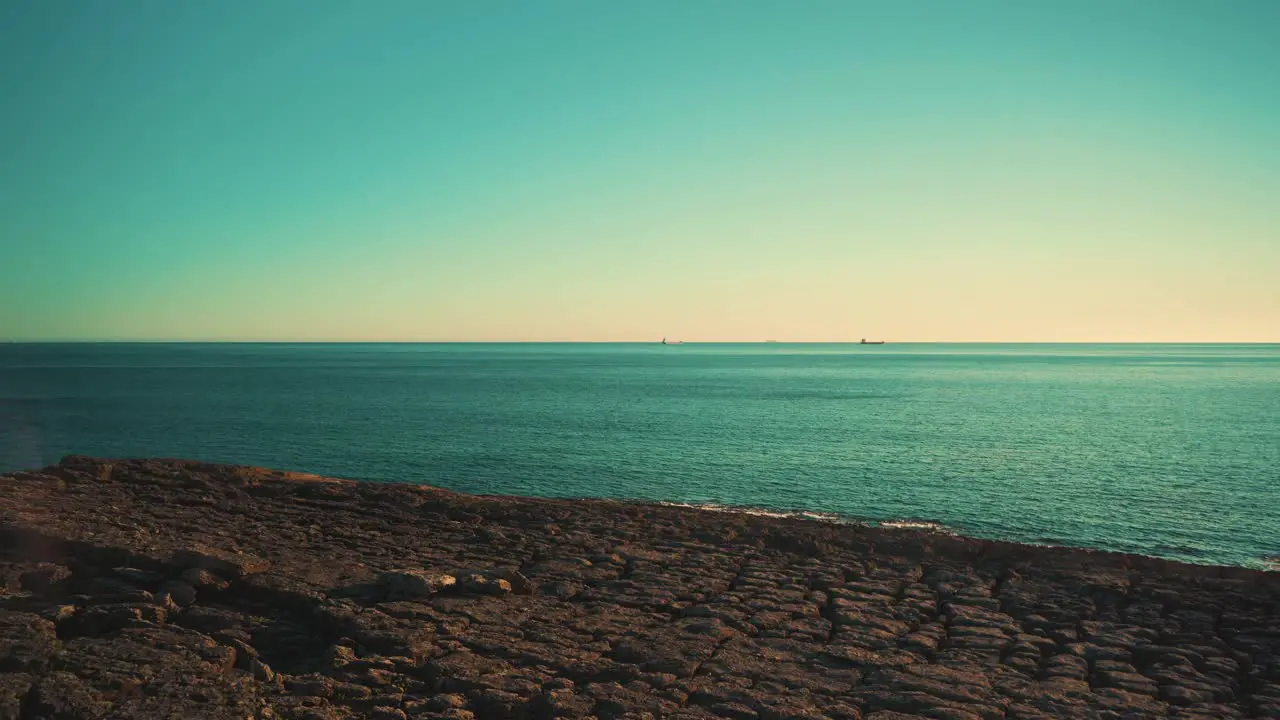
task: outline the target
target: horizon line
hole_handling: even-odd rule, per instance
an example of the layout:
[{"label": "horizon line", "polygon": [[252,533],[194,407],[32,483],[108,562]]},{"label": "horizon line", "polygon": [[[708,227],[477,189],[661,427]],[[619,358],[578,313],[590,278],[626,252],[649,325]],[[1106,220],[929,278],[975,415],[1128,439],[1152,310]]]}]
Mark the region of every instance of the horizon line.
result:
[{"label": "horizon line", "polygon": [[[196,344],[319,345],[421,345],[434,344],[441,345],[528,344],[590,344],[597,345],[614,344],[659,345],[661,340],[407,340],[400,339],[388,340],[369,339],[355,340],[311,339],[302,340],[283,339],[23,339],[19,340],[0,340],[0,344],[13,345],[125,344]],[[877,340],[866,344],[887,345],[950,344],[1059,345],[1280,345],[1280,340],[1107,340],[1103,341],[1083,340],[916,340],[882,341]],[[726,345],[747,344],[810,345],[814,344],[837,345],[862,345],[861,340],[681,340],[674,345]]]}]

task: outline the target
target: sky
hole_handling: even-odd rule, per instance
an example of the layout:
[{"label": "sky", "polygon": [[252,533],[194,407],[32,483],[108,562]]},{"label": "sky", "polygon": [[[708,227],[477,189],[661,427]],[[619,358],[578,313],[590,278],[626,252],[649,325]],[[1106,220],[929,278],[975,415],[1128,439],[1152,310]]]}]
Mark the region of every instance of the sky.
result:
[{"label": "sky", "polygon": [[0,4],[0,340],[363,340],[452,341],[774,340],[1280,342],[1280,2],[1177,0],[810,0],[476,1],[15,0]]}]

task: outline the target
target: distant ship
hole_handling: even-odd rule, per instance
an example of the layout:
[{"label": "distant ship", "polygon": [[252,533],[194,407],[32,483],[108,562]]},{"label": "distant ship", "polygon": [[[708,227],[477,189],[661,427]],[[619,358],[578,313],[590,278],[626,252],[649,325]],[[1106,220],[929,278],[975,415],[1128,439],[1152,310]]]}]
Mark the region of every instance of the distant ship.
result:
[{"label": "distant ship", "polygon": [[669,340],[664,337],[661,344],[666,345],[676,345],[683,344],[683,341],[677,340]]},{"label": "distant ship", "polygon": [[860,344],[865,345],[878,345],[885,344],[885,341],[869,341],[865,338],[861,338]]}]

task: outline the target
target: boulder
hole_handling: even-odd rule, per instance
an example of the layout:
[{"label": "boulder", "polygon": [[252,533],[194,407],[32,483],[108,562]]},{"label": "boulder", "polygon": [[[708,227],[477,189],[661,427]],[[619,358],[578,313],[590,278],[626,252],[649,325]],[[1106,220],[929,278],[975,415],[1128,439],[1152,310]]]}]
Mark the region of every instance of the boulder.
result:
[{"label": "boulder", "polygon": [[458,589],[462,592],[470,594],[499,596],[513,593],[513,588],[510,582],[500,577],[485,572],[461,573],[458,584]]},{"label": "boulder", "polygon": [[406,569],[384,572],[378,578],[378,585],[384,592],[387,599],[392,601],[421,599],[430,597],[457,584],[457,579],[454,575],[415,569]]}]

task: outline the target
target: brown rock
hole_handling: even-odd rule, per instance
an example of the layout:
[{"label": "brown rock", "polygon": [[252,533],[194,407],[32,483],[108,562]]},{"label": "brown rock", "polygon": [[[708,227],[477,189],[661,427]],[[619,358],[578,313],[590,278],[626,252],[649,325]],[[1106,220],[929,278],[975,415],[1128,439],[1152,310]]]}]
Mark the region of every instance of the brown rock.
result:
[{"label": "brown rock", "polygon": [[226,590],[230,584],[227,580],[204,568],[189,568],[182,573],[182,580],[194,589],[204,589],[216,591]]},{"label": "brown rock", "polygon": [[[79,458],[45,471],[0,477],[0,546],[40,551],[0,559],[0,679],[0,718],[39,712],[48,717],[191,718],[612,718],[856,720],[1047,720],[1051,718],[1220,718],[1280,716],[1280,637],[1273,618],[1280,577],[1246,570],[1187,566],[1150,559],[643,504],[467,496],[425,486],[330,481],[300,474],[176,461],[116,461],[106,482],[101,461]],[[451,586],[425,568],[461,568]]]},{"label": "brown rock", "polygon": [[513,587],[508,580],[492,573],[484,571],[474,572],[458,573],[458,589],[462,592],[481,595],[506,595],[513,592]]},{"label": "brown rock", "polygon": [[44,670],[57,655],[62,647],[57,637],[57,627],[51,622],[31,613],[0,611],[0,673],[13,672],[39,672]]},{"label": "brown rock", "polygon": [[52,563],[42,563],[36,568],[22,573],[20,577],[19,588],[24,591],[40,594],[48,593],[55,588],[64,584],[72,575],[70,568]]},{"label": "brown rock", "polygon": [[533,704],[534,711],[538,716],[553,718],[570,718],[577,719],[585,717],[589,714],[595,705],[595,701],[591,698],[580,695],[569,689],[561,689],[548,692],[538,697]]},{"label": "brown rock", "polygon": [[428,598],[442,591],[453,588],[458,582],[454,575],[411,569],[384,572],[378,579],[378,585],[390,601]]},{"label": "brown rock", "polygon": [[285,679],[285,687],[292,694],[325,698],[332,696],[334,684],[333,680],[323,675],[308,675],[306,676],[290,676]]},{"label": "brown rock", "polygon": [[53,672],[37,681],[25,701],[24,713],[19,717],[28,718],[87,718],[100,717],[105,714],[110,705],[99,698],[90,686],[74,674],[62,671]]},{"label": "brown rock", "polygon": [[21,720],[23,712],[22,705],[24,700],[32,689],[36,679],[31,675],[23,673],[0,673],[0,720]]},{"label": "brown rock", "polygon": [[235,580],[247,575],[267,571],[271,566],[271,562],[263,558],[237,552],[227,552],[200,543],[189,548],[176,551],[170,558],[170,563],[178,568],[206,570],[229,579]]},{"label": "brown rock", "polygon": [[271,668],[256,657],[252,657],[248,662],[248,669],[255,679],[267,683],[271,683],[274,681],[276,674]]}]

